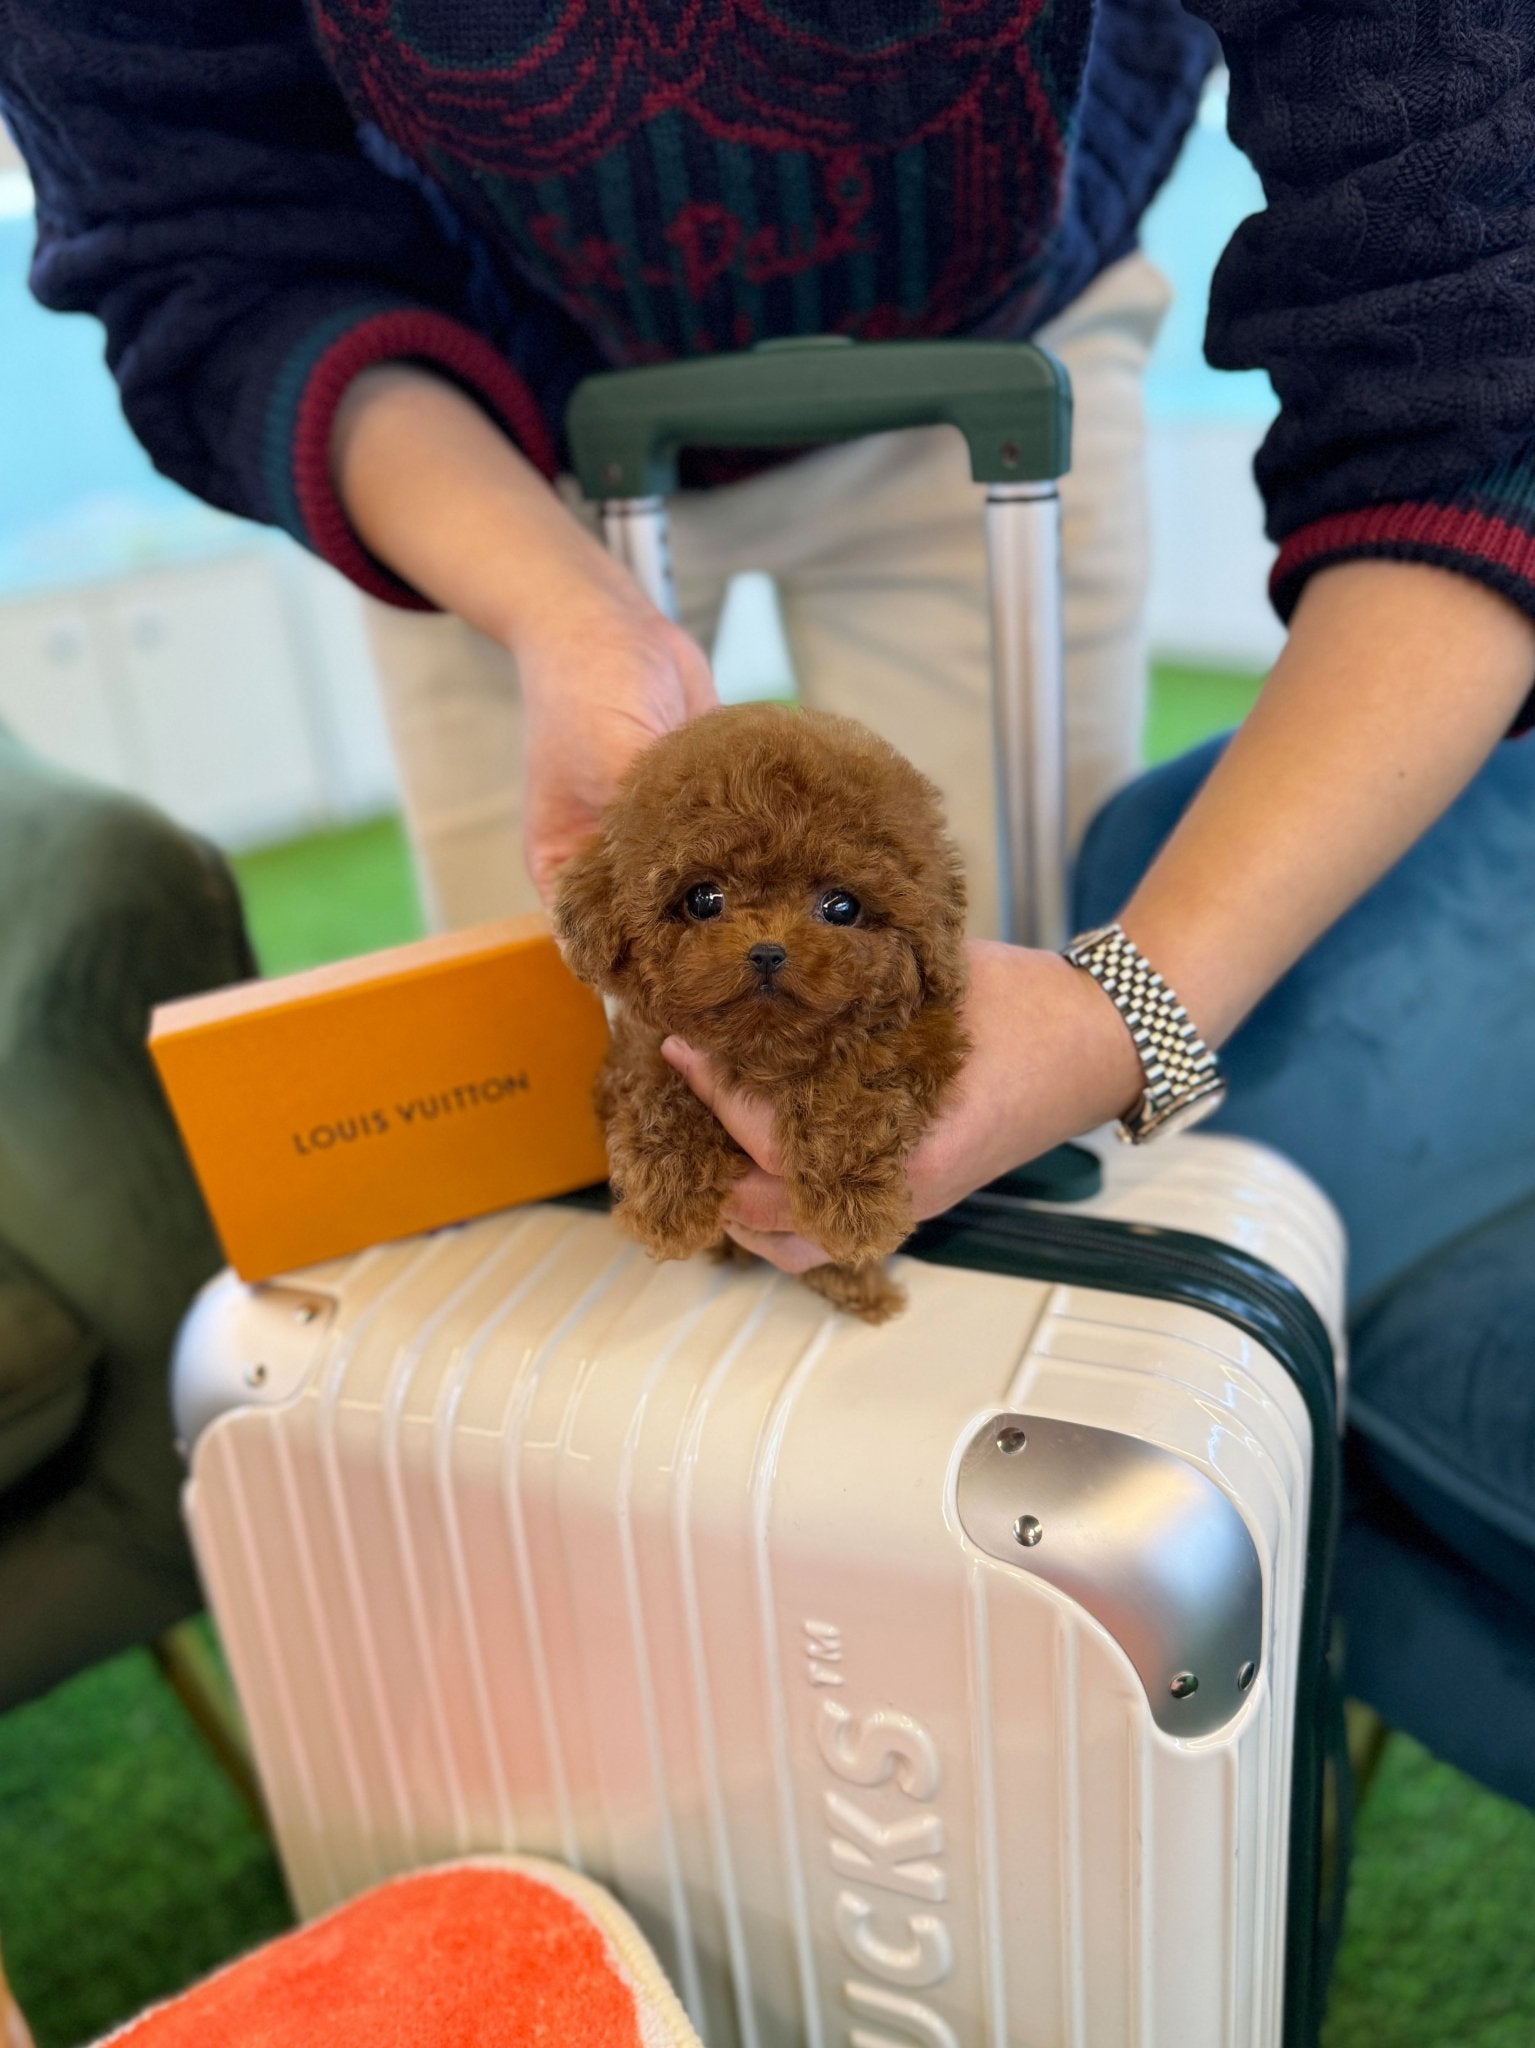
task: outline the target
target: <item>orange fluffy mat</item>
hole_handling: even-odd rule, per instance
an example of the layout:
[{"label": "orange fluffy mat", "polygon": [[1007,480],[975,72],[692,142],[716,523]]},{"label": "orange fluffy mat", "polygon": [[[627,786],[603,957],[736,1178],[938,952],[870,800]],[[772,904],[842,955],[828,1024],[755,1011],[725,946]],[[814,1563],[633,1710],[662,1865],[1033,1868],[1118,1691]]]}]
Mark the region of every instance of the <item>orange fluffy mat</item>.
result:
[{"label": "orange fluffy mat", "polygon": [[637,1928],[604,1891],[560,1868],[529,1859],[502,1858],[457,1863],[393,1879],[238,1961],[105,2037],[118,2048],[455,2048],[701,2048],[696,2036]]}]

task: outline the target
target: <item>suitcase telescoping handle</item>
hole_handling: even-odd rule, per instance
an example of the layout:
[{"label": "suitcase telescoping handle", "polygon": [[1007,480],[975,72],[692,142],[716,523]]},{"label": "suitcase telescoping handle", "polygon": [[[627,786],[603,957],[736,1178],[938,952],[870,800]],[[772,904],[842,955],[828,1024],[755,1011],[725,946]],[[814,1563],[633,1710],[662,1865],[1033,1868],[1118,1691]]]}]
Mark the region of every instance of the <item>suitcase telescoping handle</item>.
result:
[{"label": "suitcase telescoping handle", "polygon": [[1071,403],[1067,374],[1054,357],[1026,342],[953,340],[858,344],[838,336],[764,343],[749,351],[594,375],[576,388],[567,425],[576,475],[586,496],[600,506],[605,540],[662,610],[675,617],[663,499],[677,486],[677,453],[684,447],[789,448],[921,425],[950,424],[965,437],[975,480],[986,486],[986,541],[992,626],[993,700],[1002,930],[1017,943],[1057,947],[1065,937],[1065,771],[1057,479],[1069,466]]}]

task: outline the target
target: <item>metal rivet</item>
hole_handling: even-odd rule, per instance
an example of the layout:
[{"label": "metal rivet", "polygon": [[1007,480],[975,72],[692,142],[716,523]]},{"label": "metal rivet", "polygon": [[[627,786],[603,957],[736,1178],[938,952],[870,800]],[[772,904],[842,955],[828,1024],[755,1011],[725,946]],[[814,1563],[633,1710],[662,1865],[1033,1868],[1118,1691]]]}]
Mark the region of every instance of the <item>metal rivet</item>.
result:
[{"label": "metal rivet", "polygon": [[1032,1547],[1038,1544],[1043,1534],[1042,1526],[1036,1517],[1026,1514],[1018,1517],[1014,1524],[1014,1534],[1018,1543],[1024,1547]]},{"label": "metal rivet", "polygon": [[1250,1659],[1240,1667],[1237,1676],[1237,1683],[1240,1690],[1245,1691],[1251,1685],[1256,1673],[1256,1663]]},{"label": "metal rivet", "polygon": [[1027,1437],[1025,1430],[1020,1427],[1010,1426],[1001,1430],[995,1440],[997,1449],[1005,1455],[1016,1455],[1026,1447]]},{"label": "metal rivet", "polygon": [[268,1367],[263,1363],[255,1363],[248,1368],[245,1375],[246,1383],[253,1387],[260,1387],[265,1383],[268,1375]]},{"label": "metal rivet", "polygon": [[1169,1691],[1174,1698],[1181,1699],[1188,1697],[1197,1691],[1199,1682],[1195,1674],[1191,1672],[1182,1672],[1174,1676],[1170,1684]]},{"label": "metal rivet", "polygon": [[1010,441],[1003,443],[999,451],[1003,465],[1008,468],[1016,468],[1021,460],[1021,450],[1015,442]]}]

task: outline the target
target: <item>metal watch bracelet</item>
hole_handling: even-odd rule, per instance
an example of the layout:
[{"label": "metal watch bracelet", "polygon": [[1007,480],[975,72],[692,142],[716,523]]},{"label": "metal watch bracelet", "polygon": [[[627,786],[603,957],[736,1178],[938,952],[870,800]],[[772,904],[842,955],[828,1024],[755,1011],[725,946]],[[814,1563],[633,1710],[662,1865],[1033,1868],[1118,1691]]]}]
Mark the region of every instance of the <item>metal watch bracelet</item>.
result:
[{"label": "metal watch bracelet", "polygon": [[1064,957],[1095,979],[1118,1010],[1134,1042],[1146,1083],[1141,1098],[1117,1124],[1118,1136],[1127,1143],[1140,1144],[1174,1129],[1188,1129],[1218,1108],[1227,1091],[1216,1058],[1198,1034],[1182,1004],[1120,926],[1116,923],[1082,933],[1064,949]]}]

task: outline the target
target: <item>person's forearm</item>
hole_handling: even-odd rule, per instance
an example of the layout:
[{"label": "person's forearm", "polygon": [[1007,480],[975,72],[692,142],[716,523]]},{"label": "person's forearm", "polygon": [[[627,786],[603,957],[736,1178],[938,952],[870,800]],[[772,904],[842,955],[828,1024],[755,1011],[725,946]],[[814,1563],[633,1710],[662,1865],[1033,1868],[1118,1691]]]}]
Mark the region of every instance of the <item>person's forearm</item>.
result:
[{"label": "person's forearm", "polygon": [[483,411],[453,385],[420,368],[393,364],[364,372],[351,386],[338,412],[330,450],[337,491],[363,543],[413,588],[499,642],[515,657],[523,715],[524,851],[530,875],[546,898],[560,868],[598,828],[602,811],[638,752],[685,721],[718,705],[708,661],[694,641],[660,612]]},{"label": "person's forearm", "polygon": [[574,601],[610,602],[620,607],[643,603],[636,586],[561,502],[553,489],[482,409],[447,380],[411,365],[389,364],[366,371],[352,383],[338,411],[331,441],[332,468],[339,497],[362,541],[376,557],[416,590],[509,647],[543,619],[569,614]]},{"label": "person's forearm", "polygon": [[1305,950],[1446,810],[1507,731],[1535,676],[1535,624],[1501,597],[1465,577],[1415,564],[1365,560],[1322,571],[1310,581],[1295,614],[1289,640],[1251,714],[1123,911],[1124,928],[1175,990],[1209,1043],[1219,1044]]}]

